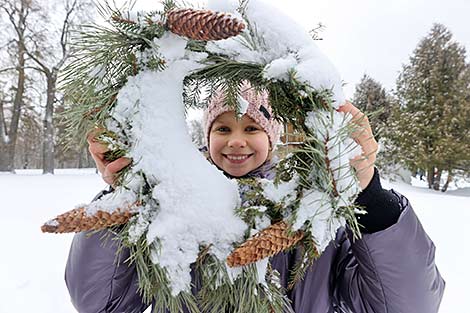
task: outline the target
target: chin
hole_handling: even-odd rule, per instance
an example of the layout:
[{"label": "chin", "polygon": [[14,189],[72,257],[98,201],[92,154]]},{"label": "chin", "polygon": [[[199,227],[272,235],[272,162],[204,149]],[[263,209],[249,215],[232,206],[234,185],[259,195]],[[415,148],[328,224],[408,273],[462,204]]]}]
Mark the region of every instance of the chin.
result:
[{"label": "chin", "polygon": [[250,172],[251,171],[226,171],[228,174],[234,177],[240,177],[244,176]]}]

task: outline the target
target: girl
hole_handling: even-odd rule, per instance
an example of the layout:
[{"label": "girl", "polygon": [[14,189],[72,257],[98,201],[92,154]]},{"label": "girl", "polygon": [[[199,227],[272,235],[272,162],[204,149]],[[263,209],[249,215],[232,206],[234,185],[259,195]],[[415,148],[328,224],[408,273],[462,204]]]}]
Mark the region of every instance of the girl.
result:
[{"label": "girl", "polygon": [[[319,259],[309,268],[303,280],[287,293],[294,311],[300,313],[324,313],[343,312],[366,313],[374,312],[403,313],[437,313],[445,285],[434,263],[434,246],[423,229],[407,199],[393,190],[389,191],[382,189],[378,172],[373,166],[377,149],[367,118],[349,102],[339,109],[354,115],[353,122],[362,124],[363,131],[353,134],[354,138],[362,147],[364,156],[351,161],[357,173],[362,191],[356,200],[368,213],[360,218],[363,236],[360,240],[351,241],[347,229],[339,229],[335,241],[330,243]],[[280,125],[274,120],[266,93],[257,93],[245,85],[242,95],[248,106],[245,114],[240,118],[225,104],[223,94],[219,93],[214,96],[204,115],[204,126],[210,160],[229,177],[257,177],[272,178],[271,162],[272,152],[279,137]],[[111,241],[100,242],[101,234],[77,233],[74,238],[67,263],[65,277],[72,301],[79,312],[143,312],[146,308],[137,290],[137,274],[134,266],[124,262],[130,254],[126,251],[115,261],[116,244]],[[110,163],[103,160],[107,148],[97,142],[93,134],[88,137],[90,151],[105,181],[112,185],[115,174],[131,162],[123,157]],[[283,287],[287,286],[290,270],[294,266],[298,251],[282,252],[269,259],[272,265],[280,274]]]}]

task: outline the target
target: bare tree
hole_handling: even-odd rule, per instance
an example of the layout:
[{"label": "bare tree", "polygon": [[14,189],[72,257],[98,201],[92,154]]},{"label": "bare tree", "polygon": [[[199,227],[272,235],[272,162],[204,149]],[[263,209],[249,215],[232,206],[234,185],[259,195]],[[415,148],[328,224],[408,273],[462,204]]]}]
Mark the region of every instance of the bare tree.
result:
[{"label": "bare tree", "polygon": [[[58,45],[52,44],[51,46],[50,40],[40,40],[45,39],[52,33],[47,28],[37,33],[36,40],[32,42],[32,46],[27,46],[25,52],[34,62],[36,66],[35,69],[44,75],[46,82],[46,98],[45,113],[43,121],[43,173],[54,173],[54,121],[53,116],[54,110],[54,106],[57,101],[56,97],[58,76],[59,72],[69,57],[69,43],[70,33],[75,23],[80,12],[90,5],[88,1],[74,0],[66,0],[64,3],[64,9],[60,29],[58,33]],[[50,10],[43,10],[44,15],[43,19],[47,19],[47,12]],[[53,47],[60,46],[59,52]]]},{"label": "bare tree", "polygon": [[25,0],[15,1],[10,1],[0,0],[0,9],[1,15],[7,17],[14,31],[12,43],[16,49],[16,61],[13,67],[2,68],[2,72],[12,71],[16,73],[16,85],[14,85],[13,98],[12,102],[11,115],[8,123],[5,112],[6,112],[7,97],[4,93],[0,94],[0,171],[14,171],[14,160],[19,121],[23,104],[23,99],[25,91],[25,85],[26,77],[25,70],[26,60],[25,56],[26,52],[25,44],[26,36],[27,18],[31,11],[30,1]]}]

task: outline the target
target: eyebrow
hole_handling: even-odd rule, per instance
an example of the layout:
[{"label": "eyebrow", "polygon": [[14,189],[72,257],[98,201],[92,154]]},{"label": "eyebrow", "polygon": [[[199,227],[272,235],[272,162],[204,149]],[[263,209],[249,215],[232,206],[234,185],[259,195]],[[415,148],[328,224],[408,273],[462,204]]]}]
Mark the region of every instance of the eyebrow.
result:
[{"label": "eyebrow", "polygon": [[221,121],[214,121],[213,125],[217,125],[220,124],[224,125],[228,123]]},{"label": "eyebrow", "polygon": [[[212,125],[220,124],[223,125],[229,125],[234,121],[230,120],[226,120],[222,119],[223,120],[217,119],[219,120],[215,120]],[[257,122],[251,119],[249,120],[240,120],[241,123],[242,121],[247,126],[254,126],[261,127]]]}]

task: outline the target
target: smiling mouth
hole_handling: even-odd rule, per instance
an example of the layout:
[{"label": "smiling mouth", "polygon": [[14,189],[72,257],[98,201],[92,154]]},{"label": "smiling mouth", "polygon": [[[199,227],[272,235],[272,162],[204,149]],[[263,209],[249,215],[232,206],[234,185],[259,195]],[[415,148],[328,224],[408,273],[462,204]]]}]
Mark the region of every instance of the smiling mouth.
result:
[{"label": "smiling mouth", "polygon": [[224,157],[230,161],[230,162],[235,163],[242,163],[254,154],[235,155],[232,155],[224,154]]}]

